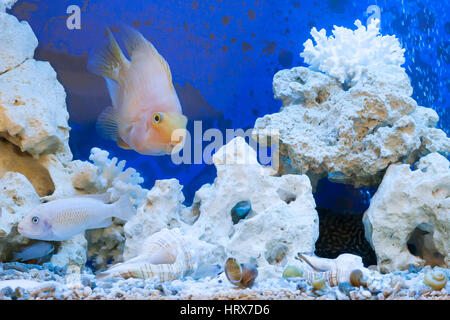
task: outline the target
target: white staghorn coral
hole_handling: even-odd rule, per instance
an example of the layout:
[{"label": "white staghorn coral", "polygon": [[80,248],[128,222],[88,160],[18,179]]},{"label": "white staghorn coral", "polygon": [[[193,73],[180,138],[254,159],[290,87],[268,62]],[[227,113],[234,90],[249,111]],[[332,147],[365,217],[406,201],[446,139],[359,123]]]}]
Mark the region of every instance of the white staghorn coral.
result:
[{"label": "white staghorn coral", "polygon": [[342,27],[334,26],[333,35],[327,38],[325,28],[318,31],[313,26],[311,34],[316,43],[315,46],[310,38],[304,44],[304,50],[300,55],[311,68],[325,73],[337,79],[342,83],[345,82],[351,84],[359,80],[360,76],[367,70],[368,66],[379,65],[389,65],[400,66],[405,62],[404,53],[405,49],[402,49],[398,40],[395,36],[382,36],[377,25],[379,20],[373,19],[366,29],[358,19],[354,23],[357,27],[355,31]]}]

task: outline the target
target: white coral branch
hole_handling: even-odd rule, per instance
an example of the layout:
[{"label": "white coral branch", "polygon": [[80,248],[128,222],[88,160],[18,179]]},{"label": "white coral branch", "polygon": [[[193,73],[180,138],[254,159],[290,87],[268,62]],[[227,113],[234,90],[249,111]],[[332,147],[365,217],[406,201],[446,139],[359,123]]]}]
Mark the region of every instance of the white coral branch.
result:
[{"label": "white coral branch", "polygon": [[106,190],[110,197],[109,201],[115,201],[119,199],[121,195],[126,194],[134,201],[135,205],[138,205],[145,197],[148,190],[141,187],[140,184],[144,182],[144,180],[136,170],[132,168],[128,168],[124,170],[126,163],[124,160],[120,161],[115,157],[109,160],[109,152],[94,147],[89,158],[99,170],[97,178],[97,184],[100,189]]},{"label": "white coral branch", "polygon": [[405,49],[402,49],[398,40],[395,36],[382,36],[377,25],[379,20],[373,19],[366,29],[359,20],[354,21],[357,28],[355,31],[342,27],[334,26],[333,35],[327,38],[325,28],[318,31],[313,27],[311,31],[311,35],[316,43],[316,46],[310,38],[304,44],[304,50],[300,55],[312,69],[324,72],[329,75],[337,79],[342,83],[355,83],[367,69],[370,65],[391,65],[400,66],[405,62],[404,53]]}]

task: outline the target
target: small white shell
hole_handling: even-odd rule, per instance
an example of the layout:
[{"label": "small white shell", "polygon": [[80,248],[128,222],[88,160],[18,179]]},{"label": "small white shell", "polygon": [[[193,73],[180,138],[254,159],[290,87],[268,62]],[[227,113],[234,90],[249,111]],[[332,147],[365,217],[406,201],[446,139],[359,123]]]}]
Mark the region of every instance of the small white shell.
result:
[{"label": "small white shell", "polygon": [[184,237],[180,233],[178,229],[164,229],[152,235],[145,241],[142,247],[140,255],[125,262],[115,265],[108,270],[98,275],[98,277],[107,277],[120,276],[124,278],[139,278],[144,279],[156,277],[161,281],[168,281],[181,278],[192,273],[196,266],[195,252],[189,245]]}]

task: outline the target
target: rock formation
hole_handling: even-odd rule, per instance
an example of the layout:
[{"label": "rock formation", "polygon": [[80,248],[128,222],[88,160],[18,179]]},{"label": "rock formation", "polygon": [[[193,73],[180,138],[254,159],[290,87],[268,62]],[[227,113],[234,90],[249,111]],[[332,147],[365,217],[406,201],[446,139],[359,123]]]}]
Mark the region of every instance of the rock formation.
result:
[{"label": "rock formation", "polygon": [[418,266],[426,264],[431,265],[448,266],[450,259],[450,240],[448,234],[450,227],[450,162],[444,157],[436,153],[431,153],[420,160],[415,170],[411,170],[408,164],[394,164],[389,167],[384,178],[372,200],[369,208],[365,213],[363,221],[365,225],[366,237],[376,252],[379,270],[385,272],[390,272],[401,269],[407,269],[410,264]]},{"label": "rock formation", "polygon": [[[443,131],[435,128],[439,118],[434,110],[420,106],[411,98],[412,90],[408,76],[403,68],[394,62],[402,59],[377,55],[378,60],[364,66],[353,79],[351,83],[341,83],[335,73],[325,74],[312,68],[317,65],[319,69],[329,72],[327,68],[321,68],[318,59],[329,59],[321,53],[326,45],[336,56],[336,61],[345,64],[350,77],[354,74],[351,64],[353,52],[346,50],[332,50],[336,42],[361,37],[367,45],[367,37],[373,38],[374,45],[392,46],[392,38],[377,37],[373,35],[369,37],[364,30],[353,33],[345,32],[336,39],[318,43],[321,47],[314,59],[314,65],[309,68],[301,67],[279,71],[274,77],[273,86],[275,98],[282,100],[283,106],[279,113],[267,115],[256,120],[253,137],[259,140],[265,141],[269,132],[278,132],[280,156],[280,174],[293,173],[307,174],[311,179],[313,184],[322,177],[327,177],[332,181],[350,184],[357,186],[365,185],[376,186],[380,183],[385,170],[392,163],[401,162],[413,164],[422,156],[432,152],[440,152],[446,154],[450,153],[450,140]],[[309,57],[315,52],[308,46],[303,55]],[[397,50],[391,54],[398,56]]]},{"label": "rock formation", "polygon": [[[125,248],[125,255],[128,260],[138,254],[139,246],[148,236],[165,228],[179,228],[185,234],[196,238],[207,244],[212,245],[201,258],[206,263],[214,263],[222,265],[228,256],[232,256],[243,262],[253,262],[267,271],[260,273],[262,277],[275,273],[281,275],[283,266],[289,261],[293,260],[297,251],[314,253],[314,244],[318,237],[318,219],[309,179],[304,175],[287,175],[280,177],[272,176],[275,172],[269,167],[263,167],[257,162],[256,153],[241,137],[237,137],[217,151],[213,158],[217,171],[217,177],[213,183],[202,186],[195,195],[193,205],[187,208],[182,205],[184,198],[181,192],[181,187],[176,179],[158,181],[138,210],[138,214],[125,224],[126,243]],[[251,214],[236,224],[232,221],[231,210],[239,201],[248,200],[251,204]]]}]

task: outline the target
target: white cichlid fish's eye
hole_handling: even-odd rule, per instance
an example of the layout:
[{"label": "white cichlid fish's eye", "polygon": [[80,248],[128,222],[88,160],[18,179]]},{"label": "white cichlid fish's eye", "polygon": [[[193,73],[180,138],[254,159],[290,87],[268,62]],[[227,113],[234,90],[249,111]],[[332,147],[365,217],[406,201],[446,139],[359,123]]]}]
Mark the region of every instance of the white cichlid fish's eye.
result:
[{"label": "white cichlid fish's eye", "polygon": [[162,121],[163,117],[162,113],[157,112],[153,114],[153,122],[156,124],[160,123]]},{"label": "white cichlid fish's eye", "polygon": [[39,217],[35,216],[32,218],[32,223],[35,224],[37,224],[39,221]]}]

